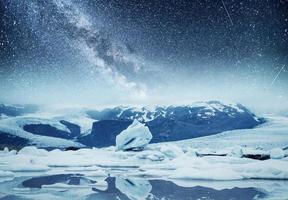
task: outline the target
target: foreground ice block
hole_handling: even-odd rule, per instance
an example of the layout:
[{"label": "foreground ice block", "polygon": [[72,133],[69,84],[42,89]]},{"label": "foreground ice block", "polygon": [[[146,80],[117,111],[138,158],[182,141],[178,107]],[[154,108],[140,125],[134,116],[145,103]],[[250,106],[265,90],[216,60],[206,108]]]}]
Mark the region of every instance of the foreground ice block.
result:
[{"label": "foreground ice block", "polygon": [[144,148],[151,140],[152,139],[152,135],[148,127],[143,124],[142,124],[136,120],[134,120],[132,124],[125,130],[120,133],[116,138],[116,146],[117,150],[140,150]]}]

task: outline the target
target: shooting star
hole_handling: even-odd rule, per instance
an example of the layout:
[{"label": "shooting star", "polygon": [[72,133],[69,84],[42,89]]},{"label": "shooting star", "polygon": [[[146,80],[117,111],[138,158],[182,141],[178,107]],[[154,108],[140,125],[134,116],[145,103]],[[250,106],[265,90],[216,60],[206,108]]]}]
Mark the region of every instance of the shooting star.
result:
[{"label": "shooting star", "polygon": [[270,85],[270,87],[273,86],[274,83],[278,78],[281,73],[285,67],[287,65],[284,64],[280,70],[276,75],[272,81]]},{"label": "shooting star", "polygon": [[234,25],[231,17],[229,13],[227,8],[226,7],[225,2],[224,4],[224,0],[221,0],[223,5],[228,17],[230,22],[232,26]]}]

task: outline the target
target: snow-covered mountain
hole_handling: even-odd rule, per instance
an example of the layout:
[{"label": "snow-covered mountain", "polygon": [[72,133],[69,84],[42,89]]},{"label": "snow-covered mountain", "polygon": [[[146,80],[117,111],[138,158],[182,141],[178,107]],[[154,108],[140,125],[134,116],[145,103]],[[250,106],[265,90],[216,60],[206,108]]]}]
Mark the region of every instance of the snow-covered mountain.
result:
[{"label": "snow-covered mountain", "polygon": [[1,104],[0,102],[0,119],[6,116],[18,116],[22,115],[36,112],[38,109],[39,108],[35,105],[15,105]]},{"label": "snow-covered mountain", "polygon": [[103,147],[115,145],[116,136],[128,127],[135,119],[144,124],[148,127],[153,136],[152,143],[171,141],[176,141],[210,135],[229,130],[252,128],[264,122],[265,120],[256,116],[241,104],[226,104],[216,101],[202,102],[189,105],[181,106],[156,107],[152,108],[144,107],[140,108],[130,107],[122,107],[108,108],[100,110],[80,109],[73,111],[52,112],[49,113],[38,110],[21,109],[24,107],[17,107],[1,105],[0,132],[1,142],[0,146],[17,146],[21,147],[30,144],[43,147],[62,147],[75,146],[79,147],[82,145],[98,147]]},{"label": "snow-covered mountain", "polygon": [[94,146],[107,146],[114,145],[116,135],[127,128],[131,124],[134,119],[136,119],[148,126],[153,136],[152,143],[168,141],[174,141],[198,137],[210,135],[228,130],[252,128],[264,122],[264,119],[256,117],[256,116],[241,104],[231,105],[233,104],[226,104],[216,101],[212,101],[208,102],[204,102],[183,106],[156,107],[151,109],[145,107],[141,108],[119,107],[106,109],[99,111],[87,111],[87,114],[98,122],[93,123],[93,125],[91,133],[79,138],[82,143]]}]

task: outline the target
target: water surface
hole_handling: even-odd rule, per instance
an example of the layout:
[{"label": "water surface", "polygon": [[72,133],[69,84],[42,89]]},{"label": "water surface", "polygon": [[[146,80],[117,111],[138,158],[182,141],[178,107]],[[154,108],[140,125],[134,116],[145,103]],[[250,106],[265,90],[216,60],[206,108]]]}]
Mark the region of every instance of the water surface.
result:
[{"label": "water surface", "polygon": [[[149,180],[141,178],[129,177],[123,177],[119,176],[115,177],[90,177],[79,174],[55,174],[57,175],[52,175],[33,177],[23,177],[14,179],[13,181],[0,183],[1,195],[1,200],[16,199],[43,199],[55,197],[62,199],[72,199],[70,198],[93,200],[107,200],[117,199],[126,200],[139,200],[137,199],[158,200],[162,199],[169,200],[199,200],[203,199],[224,200],[230,199],[237,200],[248,200],[263,199],[267,196],[267,192],[263,188],[253,187],[253,184],[249,184],[239,187],[239,182],[233,186],[234,182],[207,182],[208,181],[202,182],[188,181],[182,186],[176,182],[176,183],[166,180]],[[220,185],[224,183],[227,185],[220,189],[214,186]],[[10,191],[5,192],[5,188],[10,188]],[[208,185],[212,183],[213,187]]]}]

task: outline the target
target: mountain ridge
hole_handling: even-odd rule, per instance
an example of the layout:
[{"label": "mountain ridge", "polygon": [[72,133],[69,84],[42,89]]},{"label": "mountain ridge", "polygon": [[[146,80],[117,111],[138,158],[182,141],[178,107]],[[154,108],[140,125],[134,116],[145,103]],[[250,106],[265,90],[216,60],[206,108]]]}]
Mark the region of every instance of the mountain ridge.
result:
[{"label": "mountain ridge", "polygon": [[[265,122],[264,118],[258,117],[244,106],[240,104],[225,104],[218,101],[210,101],[206,102],[197,102],[189,105],[155,106],[154,108],[142,107],[125,107],[121,106],[110,108],[105,108],[100,110],[92,109],[77,109],[74,114],[71,110],[65,114],[65,109],[60,113],[42,113],[38,109],[35,113],[27,112],[22,112],[17,116],[6,116],[0,120],[0,130],[4,134],[7,129],[9,134],[17,133],[17,137],[19,137],[31,134],[36,137],[42,136],[71,141],[91,147],[105,147],[115,145],[115,139],[118,134],[125,129],[135,120],[145,124],[149,129],[153,136],[152,143],[182,140],[216,134],[228,130],[253,128],[256,126]],[[0,114],[4,112],[0,108]]]}]

